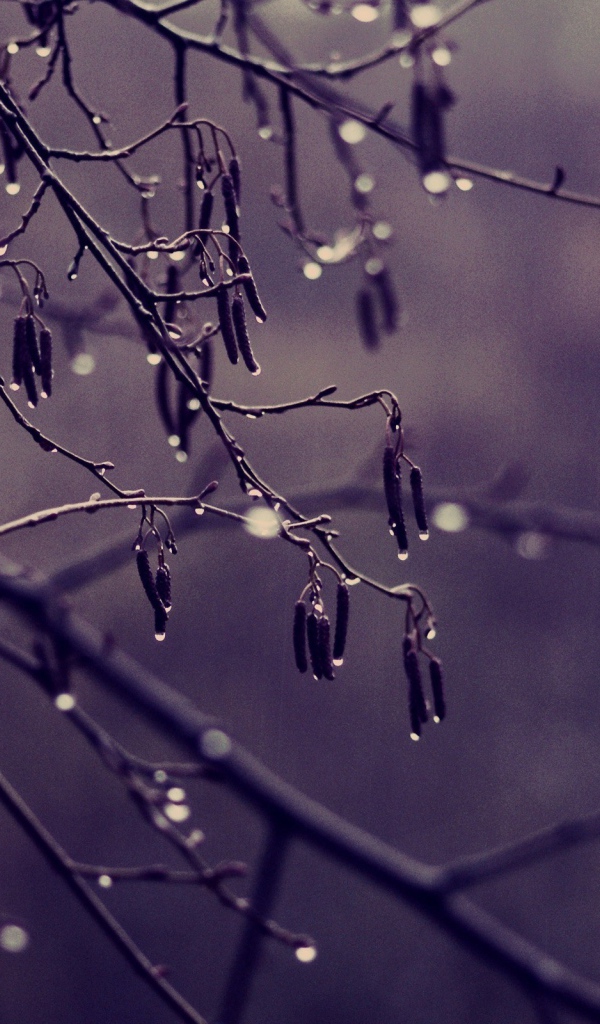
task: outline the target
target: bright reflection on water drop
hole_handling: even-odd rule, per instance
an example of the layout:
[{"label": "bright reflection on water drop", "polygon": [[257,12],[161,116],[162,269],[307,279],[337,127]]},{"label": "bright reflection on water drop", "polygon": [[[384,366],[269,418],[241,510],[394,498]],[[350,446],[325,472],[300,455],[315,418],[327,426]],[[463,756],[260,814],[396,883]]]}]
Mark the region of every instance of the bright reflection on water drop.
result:
[{"label": "bright reflection on water drop", "polygon": [[170,253],[170,259],[175,262],[181,262],[185,257],[185,251],[180,250]]},{"label": "bright reflection on water drop", "polygon": [[68,693],[61,693],[56,696],[54,703],[57,709],[64,712],[70,711],[75,707],[76,701],[72,694]]},{"label": "bright reflection on water drop", "polygon": [[470,179],[465,177],[460,177],[456,179],[455,183],[458,189],[462,191],[470,191],[473,187],[474,182]]},{"label": "bright reflection on water drop", "polygon": [[331,246],[327,245],[321,245],[317,250],[317,255],[320,260],[327,261],[333,259],[335,254],[334,250]]},{"label": "bright reflection on water drop", "polygon": [[158,259],[159,255],[159,253],[153,250],[148,250],[150,251],[147,251],[146,255],[149,260],[154,260]]},{"label": "bright reflection on water drop", "polygon": [[89,353],[79,352],[73,359],[71,363],[71,370],[76,374],[82,376],[86,376],[92,373],[95,369],[96,364],[94,356]]},{"label": "bright reflection on water drop", "polygon": [[6,924],[0,930],[0,948],[6,952],[19,953],[25,950],[29,943],[29,936],[26,930],[20,926],[15,924]]},{"label": "bright reflection on water drop", "polygon": [[370,4],[360,3],[354,6],[351,11],[351,15],[358,21],[362,23],[368,23],[374,21],[379,17],[379,13],[378,9]]},{"label": "bright reflection on water drop", "polygon": [[182,450],[177,450],[175,455],[176,460],[180,463],[184,463],[188,461],[188,457],[187,453]]},{"label": "bright reflection on water drop", "polygon": [[261,139],[268,140],[272,138],[273,134],[273,129],[271,125],[264,125],[258,129],[258,133]]},{"label": "bright reflection on water drop", "polygon": [[339,667],[343,665],[343,658],[337,659],[333,658],[335,659],[332,659],[333,663],[334,666]]},{"label": "bright reflection on water drop", "polygon": [[9,245],[3,245],[1,246],[0,247],[0,256],[2,256],[7,252],[8,246]]},{"label": "bright reflection on water drop", "polygon": [[168,444],[172,447],[177,448],[180,443],[180,439],[179,435],[173,434],[168,437]]},{"label": "bright reflection on water drop", "polygon": [[277,536],[280,530],[280,520],[276,513],[269,507],[262,507],[258,506],[250,509],[247,514],[244,526],[247,532],[253,536],[264,539],[271,539]]},{"label": "bright reflection on water drop", "polygon": [[384,221],[378,221],[373,225],[372,232],[375,238],[382,241],[390,238],[392,234],[392,228],[390,224]]},{"label": "bright reflection on water drop", "polygon": [[100,887],[106,889],[110,888],[113,884],[113,880],[110,875],[106,874],[98,876],[97,882]]},{"label": "bright reflection on water drop", "polygon": [[354,183],[355,189],[362,194],[367,194],[371,192],[375,186],[375,180],[369,173],[361,173],[356,179]]},{"label": "bright reflection on water drop", "polygon": [[200,516],[204,514],[205,510],[203,507],[199,506],[194,509],[196,515]]},{"label": "bright reflection on water drop", "polygon": [[429,538],[429,531],[422,531],[420,532],[419,533],[419,538],[423,541],[427,541]]},{"label": "bright reflection on water drop", "polygon": [[402,68],[408,69],[412,68],[415,62],[414,56],[407,49],[400,54],[399,59],[399,63]]},{"label": "bright reflection on water drop", "polygon": [[187,805],[172,803],[168,803],[164,808],[165,816],[171,821],[177,823],[183,822],[189,818],[191,813],[190,809]]},{"label": "bright reflection on water drop", "polygon": [[438,45],[431,53],[431,57],[434,63],[443,67],[448,66],[451,62],[452,57],[450,49],[443,45]]},{"label": "bright reflection on water drop", "polygon": [[200,407],[201,404],[199,399],[193,398],[187,401],[187,408],[192,411],[197,411]]},{"label": "bright reflection on water drop", "polygon": [[517,552],[521,557],[532,560],[537,560],[543,558],[548,552],[548,548],[549,544],[547,536],[540,532],[536,531],[525,531],[519,534],[516,543],[516,548]]},{"label": "bright reflection on water drop", "polygon": [[166,771],[159,769],[154,772],[154,781],[160,784],[166,782],[168,777]]},{"label": "bright reflection on water drop", "polygon": [[165,640],[166,633],[162,632],[163,633],[156,632],[155,635],[155,639],[159,642],[161,642]]},{"label": "bright reflection on water drop", "polygon": [[372,257],[366,261],[365,266],[365,272],[370,276],[376,276],[382,272],[384,268],[383,261],[376,257]]},{"label": "bright reflection on water drop", "polygon": [[302,947],[298,947],[295,951],[295,955],[298,960],[303,963],[309,963],[315,960],[317,953],[315,946],[304,946]]},{"label": "bright reflection on water drop", "polygon": [[410,739],[416,742],[418,742],[420,740],[420,736],[418,734],[414,733],[411,732],[410,737]]},{"label": "bright reflection on water drop", "polygon": [[432,518],[435,525],[438,529],[447,532],[460,532],[467,528],[469,522],[467,513],[464,507],[455,503],[446,502],[438,505],[434,508]]},{"label": "bright reflection on water drop", "polygon": [[345,577],[345,582],[347,586],[354,586],[358,585],[361,581],[359,577]]},{"label": "bright reflection on water drop", "polygon": [[322,267],[317,263],[311,261],[303,265],[303,270],[304,276],[309,280],[317,280],[322,274]]},{"label": "bright reflection on water drop", "polygon": [[402,561],[406,561],[408,558],[408,551],[399,551],[398,554],[398,559]]},{"label": "bright reflection on water drop", "polygon": [[170,788],[167,792],[167,796],[169,800],[173,803],[180,803],[184,801],[186,797],[186,793],[184,789],[178,786],[175,786]]},{"label": "bright reflection on water drop", "polygon": [[415,27],[420,28],[427,28],[433,25],[439,20],[440,14],[439,8],[434,3],[419,3],[414,6],[410,12],[410,18]]},{"label": "bright reflection on water drop", "polygon": [[7,52],[11,55],[16,55],[19,51],[19,47],[17,41],[10,41],[6,47]]},{"label": "bright reflection on water drop", "polygon": [[429,172],[423,176],[422,181],[424,189],[432,195],[440,195],[446,192],[449,188],[452,182],[450,175],[445,171],[436,170]]},{"label": "bright reflection on water drop", "polygon": [[51,47],[46,45],[45,47],[41,45],[37,47],[35,51],[38,56],[42,58],[49,56],[51,52]]},{"label": "bright reflection on water drop", "polygon": [[348,119],[339,124],[338,131],[340,136],[347,144],[358,144],[366,137],[366,129],[362,122],[352,119]]},{"label": "bright reflection on water drop", "polygon": [[5,187],[6,193],[12,196],[17,195],[20,191],[20,184],[17,182],[8,182]]}]

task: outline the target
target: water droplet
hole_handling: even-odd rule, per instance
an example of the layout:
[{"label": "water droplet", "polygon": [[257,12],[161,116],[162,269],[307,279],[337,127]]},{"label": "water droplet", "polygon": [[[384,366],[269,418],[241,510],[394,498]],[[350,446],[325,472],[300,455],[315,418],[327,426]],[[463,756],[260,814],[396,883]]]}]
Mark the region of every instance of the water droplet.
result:
[{"label": "water droplet", "polygon": [[158,252],[154,250],[148,250],[146,253],[147,259],[152,260],[157,260],[159,256]]},{"label": "water droplet", "polygon": [[175,457],[178,462],[183,464],[183,463],[187,462],[188,458],[188,454],[182,450],[176,450]]},{"label": "water droplet", "polygon": [[354,586],[358,585],[361,581],[359,577],[354,577],[346,576],[344,580],[347,586]]},{"label": "water droplet", "polygon": [[65,712],[71,711],[75,707],[76,701],[72,694],[68,693],[61,693],[56,696],[54,700],[55,707],[59,710]]},{"label": "water droplet", "polygon": [[275,512],[278,512],[279,511],[281,506],[280,502],[275,502],[273,508]]},{"label": "water droplet", "polygon": [[420,540],[425,541],[429,540],[429,531],[421,531],[420,530],[419,535]]},{"label": "water droplet", "polygon": [[414,66],[415,60],[414,56],[407,49],[400,54],[399,59],[399,63],[401,67],[405,69],[409,69]]},{"label": "water droplet", "polygon": [[184,259],[186,254],[185,251],[178,250],[173,252],[169,254],[169,258],[174,262],[179,262]]},{"label": "water droplet", "polygon": [[428,640],[434,640],[437,634],[437,631],[435,627],[431,626],[432,627],[429,627],[426,633],[426,639]]},{"label": "water droplet", "polygon": [[197,411],[201,406],[200,400],[197,398],[193,398],[188,400],[187,404],[187,408],[192,411]]},{"label": "water droplet", "polygon": [[206,757],[217,760],[227,756],[230,753],[232,745],[230,738],[222,730],[214,728],[209,728],[202,736],[200,746],[201,754]]},{"label": "water droplet", "polygon": [[159,365],[162,360],[162,356],[158,353],[148,353],[146,357],[147,362],[151,365],[156,366],[154,365]]},{"label": "water droplet", "polygon": [[357,191],[362,194],[368,194],[375,188],[375,181],[371,174],[366,173],[362,173],[355,179],[354,186]]},{"label": "water droplet", "polygon": [[102,118],[98,115],[94,115],[92,119],[93,124],[98,125],[102,123]]},{"label": "water droplet", "polygon": [[410,735],[410,739],[416,742],[420,741],[420,737],[417,733],[411,732]]},{"label": "water droplet", "polygon": [[12,196],[17,195],[20,191],[20,184],[17,182],[8,182],[5,187],[6,193]]},{"label": "water droplet", "polygon": [[471,179],[464,177],[460,177],[456,179],[455,183],[458,189],[462,191],[470,191],[473,187],[474,183]]},{"label": "water droplet", "polygon": [[156,632],[155,635],[155,639],[160,642],[164,641],[166,636],[165,632]]},{"label": "water droplet", "polygon": [[422,185],[427,192],[432,195],[440,195],[447,192],[452,182],[451,176],[445,170],[433,170],[424,175],[422,179]]},{"label": "water droplet", "polygon": [[378,221],[373,225],[372,232],[374,237],[381,241],[388,240],[392,234],[392,227],[387,221]]},{"label": "water droplet", "polygon": [[51,47],[46,45],[37,45],[35,52],[39,57],[44,58],[50,55],[51,51]]},{"label": "water droplet", "polygon": [[435,526],[442,531],[453,533],[462,531],[467,528],[469,521],[466,509],[461,505],[454,503],[447,502],[437,505],[434,509],[432,517]]},{"label": "water droplet", "polygon": [[9,386],[11,390],[16,392],[20,389],[20,385],[14,382],[12,382]]},{"label": "water droplet", "polygon": [[97,884],[102,888],[106,889],[111,888],[113,884],[113,880],[110,875],[106,874],[101,874],[97,880]]},{"label": "water droplet", "polygon": [[95,370],[96,364],[95,358],[91,353],[81,352],[75,356],[71,362],[71,371],[77,375],[84,376],[90,375]]},{"label": "water droplet", "polygon": [[5,255],[7,251],[8,247],[8,245],[1,245],[0,248],[0,257]]},{"label": "water droplet", "polygon": [[257,323],[261,324],[265,322],[265,318],[257,315],[256,316],[255,318]]},{"label": "water droplet", "polygon": [[277,514],[270,507],[255,507],[249,509],[244,524],[244,528],[250,535],[264,539],[271,539],[277,536],[280,531],[280,520]]},{"label": "water droplet", "polygon": [[29,400],[27,404],[30,409],[34,409],[36,407],[35,403],[34,403],[30,401]]},{"label": "water droplet", "polygon": [[173,434],[168,437],[168,444],[174,448],[178,448],[180,442],[180,438],[178,434]]},{"label": "water droplet", "polygon": [[168,777],[167,773],[163,769],[159,769],[154,772],[154,781],[159,784],[163,784],[167,781]]},{"label": "water droplet", "polygon": [[343,665],[343,658],[338,658],[340,659],[332,659],[333,663],[334,666],[339,667]]},{"label": "water droplet", "polygon": [[10,923],[3,926],[0,930],[0,948],[7,952],[15,953],[19,953],[25,950],[29,943],[29,935],[25,929],[18,925]]},{"label": "water droplet", "polygon": [[303,946],[296,948],[295,953],[296,958],[303,963],[308,963],[314,961],[317,955],[317,949],[313,946]]},{"label": "water droplet", "polygon": [[358,3],[351,9],[351,15],[358,21],[362,23],[371,23],[379,17],[379,10],[373,5],[365,3]]},{"label": "water droplet", "polygon": [[398,552],[398,559],[402,561],[406,561],[408,558],[408,551],[403,550]]},{"label": "water droplet", "polygon": [[171,787],[167,792],[167,796],[169,800],[173,803],[180,803],[184,801],[186,797],[186,793],[184,788],[175,786],[177,787]]},{"label": "water droplet", "polygon": [[537,560],[542,558],[548,553],[549,543],[548,537],[539,531],[525,531],[520,533],[517,539],[516,546],[517,553],[522,557],[531,560]]},{"label": "water droplet", "polygon": [[338,127],[338,132],[343,141],[352,145],[360,143],[366,137],[366,129],[363,123],[355,119],[345,119]]},{"label": "water droplet", "polygon": [[204,508],[199,506],[194,509],[196,515],[200,516],[204,514],[205,510]]},{"label": "water droplet", "polygon": [[442,721],[441,720],[438,715],[434,715],[433,718],[433,722],[437,724],[438,724]]},{"label": "water droplet", "polygon": [[422,29],[432,27],[439,19],[440,15],[440,11],[436,4],[430,3],[418,3],[410,10],[410,19],[415,27]]},{"label": "water droplet", "polygon": [[447,66],[451,63],[452,55],[450,49],[444,45],[438,45],[431,51],[431,58],[436,65],[443,67]]},{"label": "water droplet", "polygon": [[16,55],[19,51],[19,46],[17,42],[13,40],[14,41],[10,41],[6,47],[7,52],[11,55]]},{"label": "water droplet", "polygon": [[365,272],[370,276],[375,276],[380,275],[384,268],[384,264],[382,260],[373,256],[365,262]]},{"label": "water droplet", "polygon": [[262,496],[262,491],[257,488],[250,488],[247,492],[248,496],[256,499],[257,498],[261,498]]},{"label": "water droplet", "polygon": [[191,814],[191,810],[187,805],[174,803],[167,803],[164,808],[164,813],[169,820],[176,823],[181,823],[187,820]]},{"label": "water droplet", "polygon": [[311,261],[304,264],[303,271],[304,276],[309,280],[316,280],[320,278],[322,274],[322,267],[317,263]]},{"label": "water droplet", "polygon": [[261,368],[258,364],[255,369],[251,371],[251,375],[256,376],[260,375],[261,373]]},{"label": "water droplet", "polygon": [[186,843],[187,846],[192,848],[200,844],[204,841],[205,837],[204,833],[199,829],[194,829],[187,838]]},{"label": "water droplet", "polygon": [[258,133],[261,139],[268,140],[272,138],[273,134],[273,127],[270,125],[263,125],[258,129]]},{"label": "water droplet", "polygon": [[136,510],[137,506],[136,505],[132,503],[127,505],[127,508],[131,510]]},{"label": "water droplet", "polygon": [[322,245],[317,248],[317,255],[319,259],[324,261],[328,261],[333,259],[335,255],[335,250],[331,246],[327,245]]}]

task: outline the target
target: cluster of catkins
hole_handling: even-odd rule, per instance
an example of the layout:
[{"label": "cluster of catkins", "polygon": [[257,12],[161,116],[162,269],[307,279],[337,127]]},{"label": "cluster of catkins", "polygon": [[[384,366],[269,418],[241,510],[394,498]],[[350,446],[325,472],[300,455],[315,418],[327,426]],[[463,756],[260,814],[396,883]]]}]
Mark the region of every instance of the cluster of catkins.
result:
[{"label": "cluster of catkins", "polygon": [[336,619],[333,643],[333,650],[331,646],[331,626],[318,591],[314,589],[310,590],[311,609],[308,613],[303,596],[296,602],[294,614],[293,639],[295,659],[298,670],[303,674],[308,670],[309,658],[314,678],[331,680],[335,679],[335,668],[342,665],[346,641],[349,616],[349,593],[346,584],[340,580],[337,587],[336,606]]},{"label": "cluster of catkins", "polygon": [[[217,287],[217,310],[219,325],[228,359],[234,365],[238,363],[240,357],[249,371],[254,375],[260,374],[260,367],[255,358],[251,346],[246,319],[243,291],[257,322],[264,323],[267,315],[261,300],[247,259],[243,252],[241,245],[239,201],[241,182],[239,161],[235,155],[220,178],[222,196],[225,213],[225,224],[229,238],[229,256],[230,270],[235,274],[244,275],[244,281],[234,287],[234,298],[230,299],[230,289],[223,281]],[[204,191],[199,214],[199,232],[209,231],[214,204],[214,194],[210,189]],[[207,265],[208,256],[202,244],[202,235],[200,235],[198,250],[200,254],[200,276],[205,284],[213,284]]]},{"label": "cluster of catkins", "polygon": [[404,561],[408,556],[408,539],[402,504],[401,462],[403,458],[411,466],[410,475],[410,484],[415,518],[421,540],[427,540],[429,536],[428,526],[423,493],[421,469],[410,462],[401,450],[401,431],[398,425],[396,442],[393,441],[394,432],[388,421],[388,437],[383,456],[383,473],[384,491],[388,510],[390,534],[395,537],[398,545],[398,557]]},{"label": "cluster of catkins", "polygon": [[424,654],[429,660],[429,671],[433,702],[433,721],[439,723],[444,719],[446,712],[443,685],[443,679],[441,662],[419,646],[417,630],[404,635],[402,646],[404,667],[409,686],[408,695],[409,710],[411,729],[411,739],[420,740],[422,725],[428,721],[430,708],[424,696],[422,679],[419,662],[419,653]]},{"label": "cluster of catkins", "polygon": [[49,329],[43,325],[38,336],[36,315],[29,312],[16,317],[14,323],[11,390],[17,391],[24,384],[30,409],[38,405],[38,395],[36,376],[41,379],[41,397],[45,398],[51,396],[53,375],[52,360],[52,338]]},{"label": "cluster of catkins", "polygon": [[157,571],[153,573],[148,552],[143,548],[137,551],[136,558],[138,573],[147,597],[154,610],[155,620],[155,638],[160,641],[165,639],[166,625],[172,605],[171,594],[171,573],[168,565],[165,561],[161,549],[159,553]]}]

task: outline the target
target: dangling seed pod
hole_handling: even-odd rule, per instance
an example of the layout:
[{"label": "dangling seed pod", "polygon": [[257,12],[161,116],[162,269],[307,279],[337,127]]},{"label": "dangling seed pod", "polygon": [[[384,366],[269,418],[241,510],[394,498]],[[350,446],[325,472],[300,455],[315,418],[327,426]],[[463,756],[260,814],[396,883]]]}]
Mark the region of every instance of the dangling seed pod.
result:
[{"label": "dangling seed pod", "polygon": [[159,598],[167,614],[171,609],[172,605],[171,588],[171,575],[169,566],[166,562],[158,565],[155,580],[156,590]]},{"label": "dangling seed pod", "polygon": [[155,636],[156,640],[161,641],[165,639],[165,632],[168,619],[168,614],[162,605],[155,608]]},{"label": "dangling seed pod", "polygon": [[203,343],[199,358],[199,375],[207,394],[212,388],[214,369],[213,348],[212,339],[209,338]]},{"label": "dangling seed pod", "polygon": [[239,208],[241,196],[241,172],[239,160],[237,156],[233,156],[230,161],[228,170],[233,183],[237,205]]},{"label": "dangling seed pod", "polygon": [[26,345],[26,338],[22,358],[22,365],[21,369],[23,382],[26,392],[29,406],[34,409],[38,403],[38,397],[36,384],[33,366],[30,360],[29,351]]},{"label": "dangling seed pod", "polygon": [[214,203],[214,194],[210,191],[205,191],[201,202],[199,218],[199,230],[209,230]]},{"label": "dangling seed pod", "polygon": [[411,720],[411,731],[418,738],[421,734],[421,725],[428,721],[428,713],[424,695],[417,651],[410,637],[405,636],[403,640],[403,663],[409,686],[409,709]]},{"label": "dangling seed pod", "polygon": [[238,347],[244,363],[248,370],[254,375],[260,374],[261,370],[260,366],[256,361],[251,346],[248,332],[244,305],[244,301],[241,295],[235,295],[232,302],[231,313]]},{"label": "dangling seed pod", "polygon": [[323,675],[327,680],[332,681],[336,678],[331,654],[330,641],[330,623],[327,615],[323,614],[318,622],[318,638],[321,670]]},{"label": "dangling seed pod", "polygon": [[321,647],[319,633],[319,624],[317,616],[314,611],[307,616],[306,623],[306,628],[309,653],[313,674],[316,680],[322,679],[323,674],[323,670],[321,662]]},{"label": "dangling seed pod", "polygon": [[419,81],[415,81],[412,90],[411,112],[412,132],[416,148],[419,171],[422,179],[432,172],[445,171],[445,149],[442,112],[448,104],[444,95],[437,87],[431,88]]},{"label": "dangling seed pod", "polygon": [[229,361],[234,365],[238,363],[238,350],[234,331],[228,290],[224,285],[220,285],[217,290],[217,305],[219,322],[222,336]]},{"label": "dangling seed pod", "polygon": [[31,315],[26,316],[25,328],[26,344],[29,360],[33,369],[36,374],[41,375],[41,370],[40,355],[38,346],[36,326],[34,317]]},{"label": "dangling seed pod", "polygon": [[176,312],[176,302],[171,293],[179,292],[179,273],[177,267],[171,264],[168,268],[167,274],[166,291],[170,296],[165,303],[163,318],[167,325],[174,324]]},{"label": "dangling seed pod", "polygon": [[371,350],[378,349],[380,342],[380,338],[376,320],[375,311],[372,294],[368,289],[364,288],[358,291],[356,297],[356,303],[357,317],[361,338],[366,349]]},{"label": "dangling seed pod", "polygon": [[24,364],[27,360],[26,329],[25,316],[17,316],[14,321],[12,365],[12,378],[11,389],[17,391],[23,382],[23,370]]},{"label": "dangling seed pod", "polygon": [[169,396],[169,385],[170,373],[169,368],[165,361],[161,360],[157,367],[155,382],[155,395],[158,411],[168,437],[169,438],[176,434],[175,423],[171,412]]},{"label": "dangling seed pod", "polygon": [[430,677],[434,707],[434,722],[440,722],[446,717],[446,707],[444,695],[443,676],[441,663],[437,658],[432,658],[429,665]]},{"label": "dangling seed pod", "polygon": [[293,633],[293,644],[296,665],[300,673],[306,673],[308,666],[306,647],[307,619],[305,602],[300,600],[296,602],[294,610]]},{"label": "dangling seed pod", "polygon": [[136,561],[139,576],[148,599],[155,611],[160,609],[164,614],[165,610],[159,595],[154,575],[151,568],[148,552],[144,549],[137,552]]},{"label": "dangling seed pod", "polygon": [[383,467],[384,490],[389,514],[389,525],[395,536],[398,544],[398,557],[404,560],[408,553],[408,541],[402,506],[400,465],[394,448],[387,444],[384,450]]},{"label": "dangling seed pod", "polygon": [[40,352],[41,397],[48,398],[52,395],[53,368],[52,363],[52,336],[49,328],[43,327],[40,332],[39,340]]},{"label": "dangling seed pod", "polygon": [[231,174],[225,173],[222,177],[221,182],[221,186],[226,218],[226,222],[229,229],[229,235],[238,242],[240,238],[239,219],[237,207],[235,186]]},{"label": "dangling seed pod", "polygon": [[[265,322],[267,315],[259,296],[254,279],[251,275],[250,278],[242,283],[248,302],[258,322],[261,323]],[[239,274],[251,274],[250,267],[246,256],[239,256],[237,263]]]},{"label": "dangling seed pod", "polygon": [[345,583],[339,582],[337,587],[336,604],[336,620],[332,658],[334,666],[342,666],[346,641],[349,618],[349,592]]},{"label": "dangling seed pod", "polygon": [[410,477],[410,483],[414,507],[415,517],[420,536],[422,540],[428,539],[429,535],[428,525],[423,493],[422,480],[422,474],[419,467],[415,466],[411,468]]},{"label": "dangling seed pod", "polygon": [[399,304],[391,278],[387,267],[382,266],[380,270],[372,277],[373,283],[377,290],[382,310],[384,330],[388,333],[393,333],[398,329],[399,311]]}]

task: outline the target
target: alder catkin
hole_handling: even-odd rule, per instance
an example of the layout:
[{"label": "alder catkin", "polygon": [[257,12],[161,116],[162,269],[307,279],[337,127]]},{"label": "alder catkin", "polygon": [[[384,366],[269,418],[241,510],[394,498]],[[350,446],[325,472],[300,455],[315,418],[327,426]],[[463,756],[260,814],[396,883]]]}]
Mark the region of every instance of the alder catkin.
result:
[{"label": "alder catkin", "polygon": [[323,676],[330,681],[335,680],[335,673],[332,659],[330,643],[330,624],[328,616],[323,614],[318,621],[318,636],[320,660],[320,664]]},{"label": "alder catkin", "polygon": [[306,608],[304,601],[300,600],[296,602],[294,610],[293,633],[293,642],[295,662],[299,672],[306,673],[308,666],[306,647]]},{"label": "alder catkin", "polygon": [[334,665],[342,665],[345,648],[349,618],[349,592],[345,583],[339,582],[337,587],[336,604],[336,620],[334,638],[333,652],[332,656]]},{"label": "alder catkin", "polygon": [[34,372],[39,375],[41,374],[41,367],[35,320],[33,316],[27,315],[25,323],[25,334],[27,353]]},{"label": "alder catkin", "polygon": [[403,641],[403,658],[405,671],[409,684],[409,700],[411,708],[415,708],[419,716],[421,723],[426,723],[428,719],[428,713],[423,691],[422,681],[417,652],[409,637],[405,637]]},{"label": "alder catkin", "polygon": [[42,397],[50,397],[52,393],[53,368],[52,361],[52,336],[49,328],[43,327],[40,332],[39,340],[40,350],[40,361],[41,391]]},{"label": "alder catkin", "polygon": [[418,465],[411,468],[410,477],[410,481],[415,517],[420,536],[425,540],[429,535],[427,518],[424,500],[422,482],[422,474]]},{"label": "alder catkin", "polygon": [[441,102],[443,98],[436,89],[431,89],[421,82],[417,81],[413,83],[411,102],[411,122],[413,139],[415,143],[420,173],[422,177],[431,172],[443,168],[445,151],[443,132],[442,109],[445,103]]},{"label": "alder catkin", "polygon": [[220,285],[217,290],[217,304],[219,324],[227,355],[229,360],[233,365],[237,364],[239,356],[233,324],[228,290],[225,286]]},{"label": "alder catkin", "polygon": [[256,361],[251,346],[247,326],[245,312],[244,301],[241,295],[235,295],[232,301],[231,312],[238,347],[244,363],[248,370],[254,375],[260,374],[260,366]]},{"label": "alder catkin", "polygon": [[[258,322],[263,322],[267,319],[267,314],[260,299],[254,279],[251,275],[249,279],[241,283],[243,287],[249,304]],[[239,273],[243,274],[252,275],[247,258],[241,254],[238,259],[237,264]]]},{"label": "alder catkin", "polygon": [[158,566],[155,578],[156,589],[161,602],[166,612],[169,612],[172,606],[171,585],[171,575],[169,566],[166,562]]},{"label": "alder catkin", "polygon": [[240,163],[237,156],[233,156],[230,161],[228,170],[233,183],[236,201],[238,206],[240,205],[241,193],[241,172]]},{"label": "alder catkin", "polygon": [[310,660],[314,677],[318,680],[322,678],[323,674],[323,670],[321,662],[321,648],[319,634],[319,625],[317,616],[313,611],[307,616],[306,623],[306,628]]},{"label": "alder catkin", "polygon": [[155,610],[160,609],[164,612],[164,607],[159,596],[154,576],[150,565],[150,561],[148,553],[144,548],[136,553],[136,561],[138,573],[144,590],[150,603]]},{"label": "alder catkin", "polygon": [[199,230],[206,230],[210,227],[210,223],[214,204],[214,194],[208,190],[204,192],[200,208],[199,221]]},{"label": "alder catkin", "polygon": [[26,339],[25,335],[26,329],[25,320],[25,316],[17,316],[14,321],[12,364],[12,390],[17,390],[23,382],[23,366],[26,359]]},{"label": "alder catkin", "polygon": [[441,663],[437,658],[432,658],[429,665],[430,677],[434,707],[434,721],[442,722],[446,715],[446,707],[444,693],[443,676]]},{"label": "alder catkin", "polygon": [[373,350],[378,348],[380,343],[380,337],[376,321],[375,310],[372,293],[368,289],[364,288],[358,291],[356,297],[356,307],[358,324],[361,338],[365,348],[369,350]]},{"label": "alder catkin", "polygon": [[168,437],[173,436],[176,432],[174,419],[171,412],[169,394],[169,367],[165,361],[161,360],[157,367],[155,382],[155,395],[158,412]]}]

